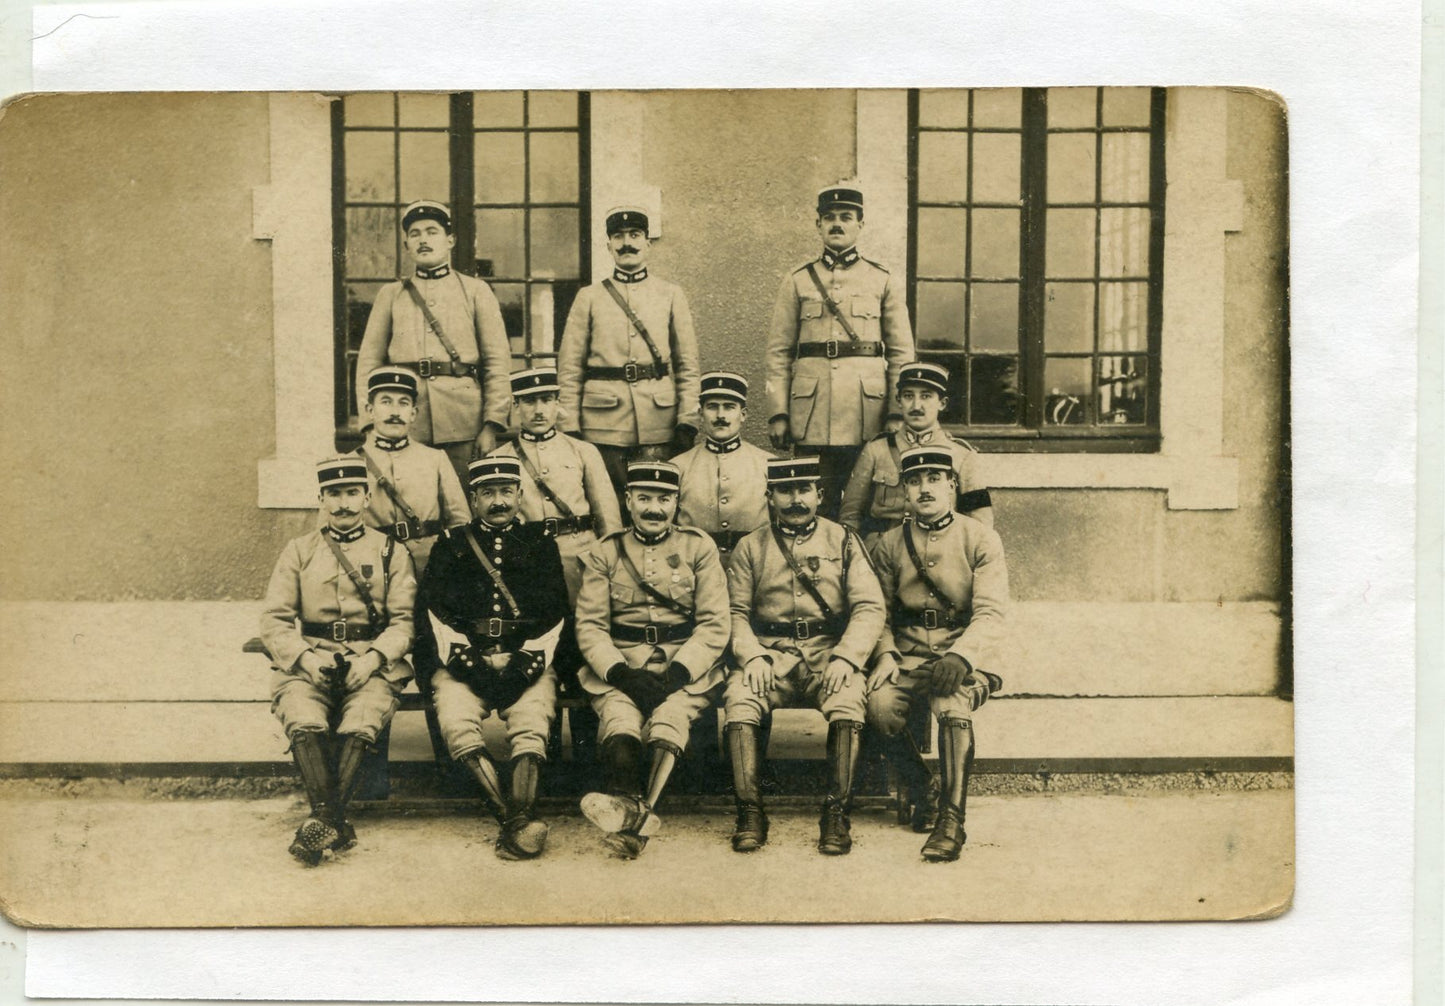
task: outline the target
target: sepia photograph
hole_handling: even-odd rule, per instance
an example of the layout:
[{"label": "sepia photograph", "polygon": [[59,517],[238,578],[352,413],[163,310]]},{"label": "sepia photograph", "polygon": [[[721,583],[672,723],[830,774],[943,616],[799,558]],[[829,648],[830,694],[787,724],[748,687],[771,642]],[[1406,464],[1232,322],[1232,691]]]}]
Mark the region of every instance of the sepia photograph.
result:
[{"label": "sepia photograph", "polygon": [[1139,86],[854,89],[36,94],[0,108],[0,321],[12,407],[0,548],[0,910],[16,924],[42,928],[1265,920],[1289,911],[1295,883],[1287,109],[1279,95],[1244,87],[1165,87]]}]

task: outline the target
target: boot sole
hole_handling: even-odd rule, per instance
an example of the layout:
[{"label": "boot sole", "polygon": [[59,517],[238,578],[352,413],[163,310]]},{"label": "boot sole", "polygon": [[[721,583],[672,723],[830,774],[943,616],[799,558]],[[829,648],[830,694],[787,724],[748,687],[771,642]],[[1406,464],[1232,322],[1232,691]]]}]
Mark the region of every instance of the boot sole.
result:
[{"label": "boot sole", "polygon": [[538,858],[544,850],[549,831],[545,823],[538,821],[531,821],[511,835],[504,834],[497,839],[496,852],[498,858],[513,861]]},{"label": "boot sole", "polygon": [[637,859],[645,845],[638,847],[630,843],[619,833],[614,832],[603,836],[601,841],[604,847],[608,849],[612,856],[616,858],[631,861]]},{"label": "boot sole", "polygon": [[609,834],[629,830],[643,837],[651,837],[660,829],[661,821],[657,815],[649,812],[637,827],[628,829],[628,824],[636,818],[636,804],[630,799],[602,793],[588,793],[581,799],[581,809],[585,817],[598,828]]}]

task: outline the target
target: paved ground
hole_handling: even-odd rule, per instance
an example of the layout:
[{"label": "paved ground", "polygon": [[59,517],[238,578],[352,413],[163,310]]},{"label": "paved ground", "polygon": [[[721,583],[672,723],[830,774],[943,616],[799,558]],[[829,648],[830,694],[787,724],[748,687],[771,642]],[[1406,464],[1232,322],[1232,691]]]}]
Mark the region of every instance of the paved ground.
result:
[{"label": "paved ground", "polygon": [[10,917],[39,926],[161,926],[450,924],[689,921],[802,921],[1214,919],[1268,915],[1286,908],[1293,887],[1293,792],[1184,790],[1134,794],[1058,793],[979,796],[970,801],[967,847],[955,865],[924,864],[917,855],[922,838],[896,826],[890,813],[871,809],[854,815],[855,851],[845,858],[817,855],[815,812],[802,804],[776,809],[770,846],[748,857],[730,852],[731,810],[717,802],[675,807],[639,862],[606,859],[593,828],[574,811],[553,809],[550,847],[539,862],[502,863],[491,852],[496,825],[437,802],[389,806],[358,815],[359,846],[310,870],[285,853],[291,832],[304,815],[298,798],[171,800],[8,792],[0,803],[0,896]]}]

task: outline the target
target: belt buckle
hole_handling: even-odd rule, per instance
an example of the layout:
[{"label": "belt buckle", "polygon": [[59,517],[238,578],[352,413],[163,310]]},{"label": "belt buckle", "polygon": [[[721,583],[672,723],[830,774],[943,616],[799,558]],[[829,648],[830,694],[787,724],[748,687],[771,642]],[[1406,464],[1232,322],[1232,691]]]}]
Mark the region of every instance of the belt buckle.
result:
[{"label": "belt buckle", "polygon": [[839,344],[838,340],[827,340],[824,345],[826,358],[831,359],[837,358],[839,354]]},{"label": "belt buckle", "polygon": [[499,638],[502,634],[502,619],[496,617],[488,618],[487,625],[487,634],[489,638]]},{"label": "belt buckle", "polygon": [[542,522],[544,535],[548,537],[557,537],[559,533],[559,518],[555,517],[544,518]]},{"label": "belt buckle", "polygon": [[399,541],[405,541],[410,539],[411,535],[411,527],[409,521],[398,521],[393,526],[393,537]]},{"label": "belt buckle", "polygon": [[644,627],[644,642],[651,645],[655,645],[659,643],[660,635],[657,625],[651,624]]},{"label": "belt buckle", "polygon": [[420,377],[427,379],[432,379],[434,375],[432,367],[433,362],[431,358],[423,358],[416,361],[417,372]]},{"label": "belt buckle", "polygon": [[807,621],[803,619],[799,619],[794,621],[794,635],[797,640],[806,640],[810,638],[811,634],[811,629]]},{"label": "belt buckle", "polygon": [[938,610],[929,608],[923,610],[923,627],[927,629],[934,629],[938,628]]},{"label": "belt buckle", "polygon": [[331,639],[335,642],[347,642],[347,622],[343,619],[331,622]]},{"label": "belt buckle", "polygon": [[629,362],[622,367],[624,374],[624,379],[629,383],[635,383],[640,379],[639,366],[636,362]]}]

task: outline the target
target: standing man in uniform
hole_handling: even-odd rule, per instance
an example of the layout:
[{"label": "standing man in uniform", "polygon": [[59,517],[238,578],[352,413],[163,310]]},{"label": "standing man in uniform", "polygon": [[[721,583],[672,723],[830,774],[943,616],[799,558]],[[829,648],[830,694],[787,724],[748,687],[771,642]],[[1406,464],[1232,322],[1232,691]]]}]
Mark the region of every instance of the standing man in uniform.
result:
[{"label": "standing man in uniform", "polygon": [[629,460],[662,460],[692,446],[696,433],[699,381],[699,352],[688,302],[680,287],[649,274],[646,264],[649,248],[648,218],[641,209],[622,207],[608,212],[605,223],[609,249],[615,264],[612,277],[581,289],[573,302],[557,356],[564,432],[576,433],[599,448],[618,496],[622,497]]},{"label": "standing man in uniform", "polygon": [[719,371],[702,375],[700,389],[702,442],[672,460],[682,473],[677,522],[706,531],[715,540],[725,567],[737,542],[748,533],[768,522],[766,491],[769,454],[742,439],[741,432],[747,416],[748,380],[735,373]]},{"label": "standing man in uniform", "polygon": [[906,730],[910,705],[927,699],[932,715],[938,720],[942,795],[933,829],[921,852],[927,861],[956,861],[964,843],[965,801],[974,752],[972,713],[1003,685],[999,676],[983,669],[997,659],[1010,592],[1001,539],[991,527],[953,510],[958,485],[952,451],[932,446],[903,451],[900,470],[914,519],[882,534],[872,546],[872,556],[890,611],[889,625],[879,640],[868,684],[868,722],[893,744],[888,754],[906,766],[918,755],[899,749],[912,744]]},{"label": "standing man in uniform", "polygon": [[366,438],[356,453],[363,458],[368,471],[369,499],[363,518],[364,522],[403,543],[412,558],[418,579],[422,577],[435,538],[445,529],[469,522],[466,498],[451,462],[444,452],[413,440],[408,434],[417,414],[418,381],[415,373],[400,367],[381,367],[367,375]]},{"label": "standing man in uniform", "polygon": [[865,708],[864,668],[885,623],[883,594],[861,543],[851,531],[818,515],[818,462],[812,458],[769,461],[767,494],[774,519],[744,538],[733,555],[729,572],[733,654],[737,666],[729,673],[725,695],[726,737],[733,770],[738,817],[732,841],[735,851],[751,852],[767,842],[768,823],[761,801],[759,781],[760,725],[775,707],[801,706],[821,709],[828,723],[827,752],[829,780],[821,815],[818,850],[827,855],[847,854],[851,848],[849,809]]},{"label": "standing man in uniform", "polygon": [[[418,415],[413,436],[446,451],[460,477],[465,477],[467,461],[490,451],[506,428],[509,396],[510,349],[498,301],[485,281],[452,270],[450,254],[455,243],[449,211],[443,204],[423,199],[406,207],[401,224],[404,245],[413,262],[413,274],[381,288],[372,307],[358,355],[357,374],[366,374],[385,364],[403,365],[419,375]],[[358,412],[366,403],[358,400]]]},{"label": "standing man in uniform", "polygon": [[[549,829],[534,814],[540,770],[556,709],[558,655],[576,654],[567,618],[569,606],[556,539],[544,533],[541,524],[524,524],[516,519],[525,497],[520,463],[514,457],[488,457],[470,463],[470,483],[476,520],[446,533],[438,542],[418,596],[418,607],[423,613],[419,630],[437,656],[437,666],[428,681],[448,753],[475,777],[502,829],[494,847],[500,859],[531,859],[542,854]],[[504,796],[497,768],[483,744],[482,722],[494,711],[505,721],[512,754],[511,796]]]},{"label": "standing man in uniform", "polygon": [[901,366],[915,359],[902,279],[857,252],[856,243],[863,226],[863,196],[857,188],[832,186],[818,192],[816,227],[825,245],[821,257],[797,268],[784,279],[775,302],[766,352],[767,393],[772,447],[781,452],[795,445],[797,454],[819,457],[823,515],[836,517],[843,487],[862,444],[878,433],[884,421],[889,391],[896,384]]},{"label": "standing man in uniform", "polygon": [[343,851],[356,843],[355,831],[344,815],[358,785],[363,755],[393,718],[400,691],[413,674],[405,658],[413,640],[413,608],[416,586],[411,557],[390,538],[361,522],[369,498],[366,466],[355,455],[321,462],[317,467],[322,528],[291,540],[278,559],[267,588],[259,635],[272,659],[272,710],[285,730],[312,812],[297,830],[289,852],[306,865],[317,865],[327,851]]},{"label": "standing man in uniform", "polygon": [[[728,639],[728,588],[716,547],[703,531],[674,525],[680,479],[678,468],[665,462],[634,462],[628,466],[626,498],[632,520],[631,529],[607,536],[586,553],[576,611],[577,641],[585,661],[579,677],[600,720],[598,739],[606,777],[606,792],[588,793],[581,802],[584,815],[605,832],[603,843],[619,858],[635,859],[661,823],[653,812],[676,763],[687,746],[691,725],[710,704],[722,677],[721,658]],[[644,783],[642,765],[645,746],[652,754]]]},{"label": "standing man in uniform", "polygon": [[900,451],[917,447],[934,446],[951,454],[958,485],[957,510],[991,526],[993,520],[989,490],[979,481],[975,469],[977,452],[967,443],[951,436],[939,423],[939,415],[948,402],[948,372],[941,366],[917,361],[901,367],[897,384],[897,401],[905,424],[898,432],[881,432],[862,448],[845,490],[839,521],[861,534],[868,545],[877,534],[901,524],[906,514],[905,493],[900,481]]},{"label": "standing man in uniform", "polygon": [[522,474],[521,514],[524,520],[541,526],[545,534],[556,539],[561,554],[569,597],[575,601],[581,578],[580,554],[603,536],[622,528],[618,501],[600,452],[592,443],[558,434],[559,388],[556,368],[547,366],[514,373],[511,377],[514,413],[520,427],[518,439],[496,448],[490,456],[518,458]]}]

